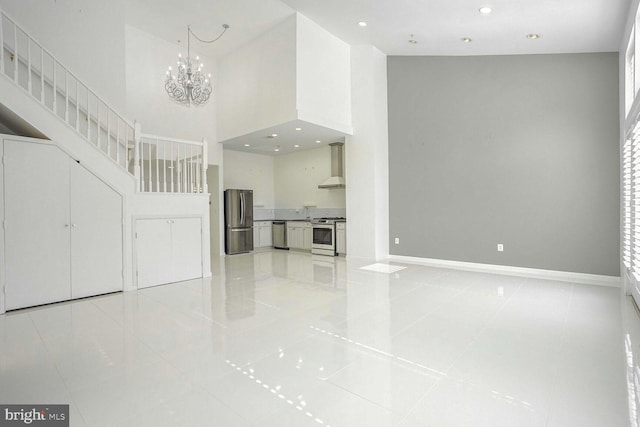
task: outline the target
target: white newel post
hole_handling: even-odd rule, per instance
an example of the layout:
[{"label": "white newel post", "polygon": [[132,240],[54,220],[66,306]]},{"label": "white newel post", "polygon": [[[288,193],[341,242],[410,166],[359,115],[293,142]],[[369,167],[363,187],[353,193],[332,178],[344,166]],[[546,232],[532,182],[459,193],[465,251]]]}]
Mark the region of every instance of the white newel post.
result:
[{"label": "white newel post", "polygon": [[140,150],[142,134],[141,131],[141,125],[136,121],[134,124],[134,142],[135,146],[134,149],[134,175],[136,179],[137,185],[137,191],[142,191],[140,175],[140,160]]},{"label": "white newel post", "polygon": [[207,176],[208,160],[208,142],[206,138],[203,138],[202,143],[202,188],[203,193],[208,194]]}]

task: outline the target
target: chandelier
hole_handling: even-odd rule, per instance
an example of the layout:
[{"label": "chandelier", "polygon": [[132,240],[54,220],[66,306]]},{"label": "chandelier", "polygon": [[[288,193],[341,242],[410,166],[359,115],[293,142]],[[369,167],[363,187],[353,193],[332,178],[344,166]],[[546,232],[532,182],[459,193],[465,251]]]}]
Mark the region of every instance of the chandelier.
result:
[{"label": "chandelier", "polygon": [[198,40],[203,43],[212,43],[220,39],[229,28],[229,25],[224,24],[222,33],[214,39],[210,40],[204,40],[195,35],[188,26],[187,49],[187,55],[184,59],[181,54],[178,55],[177,68],[174,75],[171,65],[166,72],[165,89],[170,98],[180,104],[188,107],[192,104],[198,106],[205,104],[212,95],[211,74],[205,75],[202,70],[204,66],[200,61],[199,57],[192,58],[190,55],[190,38],[192,35]]}]

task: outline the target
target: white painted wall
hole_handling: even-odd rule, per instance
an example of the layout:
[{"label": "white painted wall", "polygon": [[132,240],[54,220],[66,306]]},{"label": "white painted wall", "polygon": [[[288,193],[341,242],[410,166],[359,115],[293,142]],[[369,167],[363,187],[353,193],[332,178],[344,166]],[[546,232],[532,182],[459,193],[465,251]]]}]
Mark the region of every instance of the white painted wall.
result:
[{"label": "white painted wall", "polygon": [[230,150],[224,150],[224,181],[223,185],[224,189],[249,189],[253,190],[254,205],[261,205],[265,208],[274,208],[275,198],[274,175],[274,158],[271,156],[241,152]]},{"label": "white painted wall", "polygon": [[[325,145],[315,149],[301,151],[275,157],[275,207],[279,209],[287,209],[302,208],[306,202],[312,203],[319,208],[345,208],[345,189],[318,189],[318,185],[331,176],[331,154],[329,146]],[[347,188],[349,183],[347,180]]]},{"label": "white painted wall", "polygon": [[295,95],[296,85],[296,15],[292,15],[283,22],[252,42],[220,60],[218,66],[218,74],[219,78],[218,95],[223,102],[218,112],[218,140],[222,141],[296,119],[296,99]]},{"label": "white painted wall", "polygon": [[375,47],[368,45],[351,46],[351,64],[352,110],[354,131],[353,135],[348,137],[345,145],[346,198],[347,215],[349,224],[347,228],[348,256],[357,258],[380,259],[385,258],[389,255],[388,238],[389,233],[388,186],[388,148],[386,56]]},{"label": "white painted wall", "polygon": [[219,60],[219,95],[223,102],[218,112],[218,140],[223,141],[298,119],[347,133],[351,133],[350,46],[301,14],[296,13],[274,28],[244,47]]},{"label": "white painted wall", "polygon": [[320,208],[345,208],[345,189],[318,189],[318,185],[331,175],[331,155],[329,146],[323,146],[315,149],[306,150],[276,157],[228,150],[224,150],[224,189],[233,188],[252,189],[254,193],[254,203],[268,209],[299,209],[309,202]]},{"label": "white painted wall", "polygon": [[38,41],[99,95],[120,112],[125,110],[125,37],[124,33],[125,17],[125,0],[115,0],[106,2],[79,0],[49,1],[34,0],[0,0],[0,8],[11,17],[33,37]]},{"label": "white painted wall", "polygon": [[321,27],[303,15],[297,14],[296,80],[297,84],[296,105],[299,119],[348,133],[352,132],[351,101],[351,95],[350,46]]}]

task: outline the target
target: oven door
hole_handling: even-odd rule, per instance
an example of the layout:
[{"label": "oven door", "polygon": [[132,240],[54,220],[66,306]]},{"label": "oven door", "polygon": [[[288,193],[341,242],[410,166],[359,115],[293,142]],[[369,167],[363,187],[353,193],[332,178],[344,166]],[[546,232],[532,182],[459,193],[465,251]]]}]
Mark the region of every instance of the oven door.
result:
[{"label": "oven door", "polygon": [[335,256],[335,228],[333,224],[314,224],[312,230],[312,254]]}]

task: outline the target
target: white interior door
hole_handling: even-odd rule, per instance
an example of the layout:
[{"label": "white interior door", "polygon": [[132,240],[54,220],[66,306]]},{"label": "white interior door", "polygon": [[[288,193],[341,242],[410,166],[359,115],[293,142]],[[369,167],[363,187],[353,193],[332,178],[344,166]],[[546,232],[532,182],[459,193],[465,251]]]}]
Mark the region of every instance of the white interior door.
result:
[{"label": "white interior door", "polygon": [[44,144],[5,140],[4,145],[5,189],[5,275],[6,310],[71,299],[70,273],[69,175],[68,156],[55,146]]},{"label": "white interior door", "polygon": [[71,228],[71,260],[72,298],[78,298],[123,290],[123,237],[122,197],[111,188],[75,161],[70,160]]},{"label": "white interior door", "polygon": [[201,218],[178,218],[173,220],[172,224],[172,243],[173,275],[173,281],[179,281],[192,279],[202,277],[202,241]]},{"label": "white interior door", "polygon": [[171,251],[171,226],[170,219],[138,219],[136,222],[136,244],[137,266],[137,282],[138,288],[144,288],[161,284],[172,282]]}]

